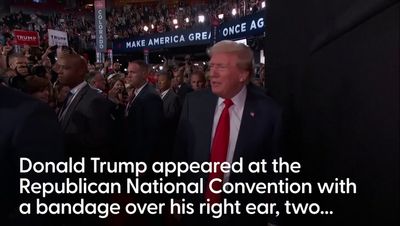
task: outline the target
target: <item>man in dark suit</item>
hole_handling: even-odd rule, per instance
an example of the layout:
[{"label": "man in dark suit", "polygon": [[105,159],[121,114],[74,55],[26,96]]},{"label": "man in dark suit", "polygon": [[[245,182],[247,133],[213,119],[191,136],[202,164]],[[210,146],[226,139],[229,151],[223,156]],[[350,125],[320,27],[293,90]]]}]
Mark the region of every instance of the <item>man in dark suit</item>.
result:
[{"label": "man in dark suit", "polygon": [[66,149],[67,155],[72,157],[87,156],[109,157],[109,153],[113,147],[112,145],[115,140],[113,137],[114,133],[115,119],[113,115],[114,105],[96,90],[90,87],[84,79],[87,72],[86,62],[81,56],[73,54],[63,56],[58,63],[60,66],[59,77],[58,79],[61,84],[69,86],[71,89],[66,99],[64,104],[58,113],[58,117],[63,131],[65,135]]},{"label": "man in dark suit", "polygon": [[[277,146],[279,134],[281,111],[279,107],[258,88],[249,84],[253,69],[253,53],[249,47],[230,41],[221,41],[213,46],[210,52],[211,56],[210,62],[210,75],[211,89],[194,92],[188,95],[184,104],[177,134],[176,151],[176,161],[199,162],[236,162],[242,156],[245,168],[248,162],[264,160],[268,161],[277,155]],[[243,213],[240,215],[224,217],[218,220],[203,216],[185,216],[184,225],[194,221],[210,224],[227,225],[243,225],[248,222],[252,222],[256,225],[267,225],[267,219],[260,215],[247,215]],[[266,175],[252,174],[245,170],[243,174],[223,173],[219,170],[209,175],[202,173],[188,175],[187,181],[197,181],[202,178],[206,181],[217,178],[225,182],[252,182],[267,181]],[[204,194],[189,198],[197,202],[220,203],[224,197],[238,200],[244,205],[249,202],[269,202],[266,195],[249,194],[228,196],[215,194],[210,191],[207,184]]]},{"label": "man in dark suit", "polygon": [[193,91],[193,89],[188,84],[184,82],[184,67],[182,67],[172,72],[176,83],[175,89],[175,93],[177,94],[179,98],[181,103],[183,103],[185,98],[187,94]]},{"label": "man in dark suit", "polygon": [[[82,157],[99,157],[104,161],[117,158],[120,153],[115,145],[117,141],[117,127],[116,117],[113,115],[115,108],[114,104],[101,94],[98,90],[91,88],[89,84],[84,80],[87,70],[86,61],[80,55],[74,54],[65,54],[59,59],[58,63],[60,67],[58,82],[71,88],[58,114],[59,121],[64,134],[66,155],[75,159]],[[85,216],[73,216],[67,220],[71,221],[66,225],[102,225],[106,223],[99,218],[94,216]],[[79,174],[74,174],[70,176],[75,179],[82,177],[88,178],[89,181],[102,181],[106,180],[105,175],[96,174],[92,173],[92,162],[87,160],[85,175]],[[87,202],[103,202],[107,200],[107,195],[85,196]],[[81,196],[71,196],[72,201],[77,203]],[[111,150],[113,154],[111,157]],[[108,181],[110,179],[108,174]]]},{"label": "man in dark suit", "polygon": [[57,174],[43,174],[37,175],[29,174],[19,174],[19,157],[26,157],[30,159],[34,162],[38,161],[42,162],[46,162],[50,161],[55,162],[61,161],[63,157],[62,134],[53,111],[46,105],[22,93],[0,85],[0,180],[2,184],[0,187],[0,217],[2,225],[17,225],[28,226],[57,225],[56,222],[48,222],[49,215],[39,217],[34,214],[28,215],[23,215],[18,211],[19,204],[26,202],[34,203],[37,196],[32,195],[26,196],[19,194],[19,177],[32,179],[31,182],[48,182],[55,181],[55,177],[61,177]]},{"label": "man in dark suit", "polygon": [[127,155],[128,159],[132,161],[150,161],[157,158],[159,149],[158,144],[162,133],[163,123],[163,106],[161,98],[154,88],[147,82],[148,72],[148,65],[142,61],[134,61],[129,63],[128,68],[128,74],[126,78],[126,82],[135,89],[127,105],[125,114],[126,118],[125,125],[126,123],[125,139]]},{"label": "man in dark suit", "polygon": [[165,145],[163,145],[163,152],[161,156],[170,157],[172,152],[175,138],[176,130],[179,119],[181,108],[181,104],[178,97],[171,88],[172,75],[168,72],[159,72],[158,75],[158,88],[160,89],[160,93],[163,103],[164,117],[165,115],[165,122],[163,138]]}]

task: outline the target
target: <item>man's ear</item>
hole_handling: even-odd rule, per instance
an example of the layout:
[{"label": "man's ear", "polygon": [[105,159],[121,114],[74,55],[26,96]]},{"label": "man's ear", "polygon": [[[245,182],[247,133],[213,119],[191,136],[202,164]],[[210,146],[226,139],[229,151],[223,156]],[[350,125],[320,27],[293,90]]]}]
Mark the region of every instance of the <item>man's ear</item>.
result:
[{"label": "man's ear", "polygon": [[250,73],[247,71],[242,71],[239,76],[240,76],[239,79],[240,82],[245,82],[249,79]]}]

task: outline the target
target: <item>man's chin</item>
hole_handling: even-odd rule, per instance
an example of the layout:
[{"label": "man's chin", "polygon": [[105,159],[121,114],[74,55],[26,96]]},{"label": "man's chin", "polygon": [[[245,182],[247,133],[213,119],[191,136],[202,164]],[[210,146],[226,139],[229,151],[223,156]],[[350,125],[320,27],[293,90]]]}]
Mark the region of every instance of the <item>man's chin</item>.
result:
[{"label": "man's chin", "polygon": [[218,96],[221,96],[221,92],[217,89],[212,87],[211,88],[212,93]]}]

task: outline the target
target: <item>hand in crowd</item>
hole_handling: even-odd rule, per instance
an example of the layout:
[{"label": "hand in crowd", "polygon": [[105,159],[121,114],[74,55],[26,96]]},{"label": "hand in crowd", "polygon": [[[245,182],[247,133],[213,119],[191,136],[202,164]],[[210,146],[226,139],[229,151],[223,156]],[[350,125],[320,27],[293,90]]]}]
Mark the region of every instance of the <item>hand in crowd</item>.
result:
[{"label": "hand in crowd", "polygon": [[2,55],[6,56],[11,52],[12,48],[13,47],[9,45],[5,45],[1,50],[2,51]]},{"label": "hand in crowd", "polygon": [[110,99],[116,103],[121,105],[125,105],[126,103],[127,98],[125,94],[124,96],[124,89],[123,87],[116,84],[109,90],[108,95]]}]

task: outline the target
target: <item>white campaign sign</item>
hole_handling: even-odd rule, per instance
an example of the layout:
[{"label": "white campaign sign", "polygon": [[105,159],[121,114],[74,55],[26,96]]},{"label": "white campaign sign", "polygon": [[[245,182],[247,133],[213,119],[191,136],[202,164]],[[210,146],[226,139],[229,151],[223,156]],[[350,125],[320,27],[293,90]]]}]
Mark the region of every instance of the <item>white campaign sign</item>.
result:
[{"label": "white campaign sign", "polygon": [[66,32],[56,30],[48,29],[49,45],[50,46],[58,45],[59,46],[68,46],[68,36]]}]

